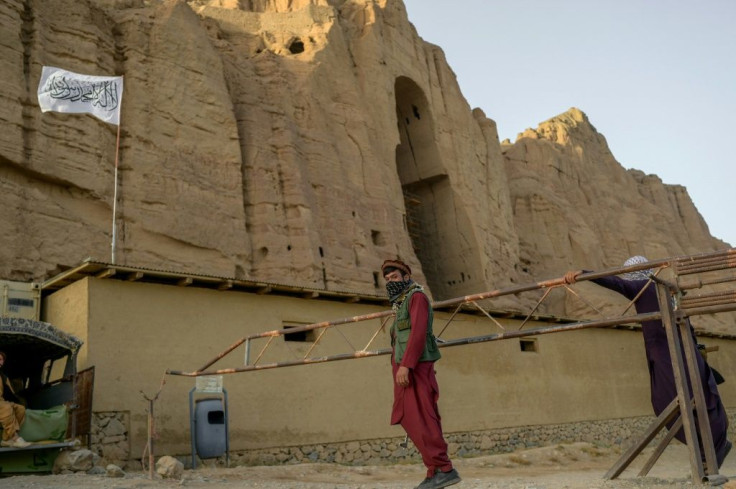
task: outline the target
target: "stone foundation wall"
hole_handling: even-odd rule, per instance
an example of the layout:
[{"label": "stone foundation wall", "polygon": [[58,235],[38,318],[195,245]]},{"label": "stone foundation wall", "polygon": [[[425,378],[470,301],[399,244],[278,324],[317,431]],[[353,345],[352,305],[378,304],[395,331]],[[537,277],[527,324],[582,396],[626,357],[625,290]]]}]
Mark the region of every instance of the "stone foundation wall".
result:
[{"label": "stone foundation wall", "polygon": [[[560,443],[584,441],[606,445],[619,445],[634,441],[635,436],[643,431],[654,418],[644,417],[615,420],[499,429],[475,432],[446,433],[450,458],[470,457],[512,452],[517,450]],[[407,449],[400,446],[404,437],[356,441],[345,443],[325,444],[230,452],[231,465],[267,465],[309,462],[323,462],[356,465],[376,465],[406,462],[420,462],[421,458],[413,444],[409,441]]]},{"label": "stone foundation wall", "polygon": [[101,457],[101,463],[108,464],[114,464],[119,466],[125,468],[130,458],[131,450],[129,438],[130,413],[126,411],[122,412],[93,412],[91,424],[91,451]]},{"label": "stone foundation wall", "polygon": [[[519,450],[562,443],[587,442],[603,445],[629,446],[642,434],[653,420],[653,415],[644,417],[582,422],[553,425],[531,426],[462,433],[446,433],[450,458],[469,457],[507,453]],[[421,462],[421,458],[411,441],[406,449],[400,446],[404,437],[356,441],[346,443],[324,444],[243,451],[231,451],[230,456],[230,465],[267,465],[318,462],[338,463],[352,465],[377,465],[407,462]],[[736,438],[736,409],[729,409],[728,413],[729,419],[729,440]],[[191,461],[189,457],[182,462],[189,466]],[[215,463],[224,464],[224,457]],[[653,442],[659,441],[661,434]]]},{"label": "stone foundation wall", "polygon": [[[530,426],[461,433],[446,433],[450,458],[458,458],[507,453],[519,450],[562,443],[585,442],[603,445],[629,446],[654,420],[653,415],[644,417],[582,422],[552,425]],[[230,465],[272,465],[321,462],[354,465],[377,465],[407,462],[421,462],[421,457],[410,441],[407,448],[400,446],[404,437],[357,441],[250,450],[235,450],[230,452]],[[92,431],[92,451],[100,456],[105,463],[113,463],[122,467],[140,467],[140,461],[130,459],[131,452],[128,438],[129,412],[99,412],[93,414]],[[729,409],[728,414],[730,424],[729,439],[736,440],[736,409]],[[191,454],[180,454],[178,458],[191,469]],[[207,464],[221,465],[225,463],[224,457],[207,461]],[[170,454],[156,453],[156,457]]]}]

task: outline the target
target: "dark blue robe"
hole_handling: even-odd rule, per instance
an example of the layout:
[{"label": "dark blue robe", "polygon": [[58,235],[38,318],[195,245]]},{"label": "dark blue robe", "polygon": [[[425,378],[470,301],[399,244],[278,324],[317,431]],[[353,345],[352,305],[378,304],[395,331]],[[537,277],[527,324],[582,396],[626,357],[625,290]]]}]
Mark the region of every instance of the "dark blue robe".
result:
[{"label": "dark blue robe", "polygon": [[[677,395],[670,353],[665,328],[660,320],[642,322],[642,327],[651,385],[651,401],[655,414],[659,415]],[[718,463],[720,467],[730,448],[727,438],[728,419],[718,391],[717,384],[711,369],[699,353],[694,356],[697,361],[712,433]],[[646,289],[634,303],[638,314],[659,311],[659,306],[656,285],[651,282],[647,287],[648,280],[627,280],[614,276],[591,280],[597,284],[617,292],[632,301],[646,285]],[[684,430],[680,429],[675,437],[684,443],[686,442]],[[690,325],[689,330],[696,345],[694,329]]]}]

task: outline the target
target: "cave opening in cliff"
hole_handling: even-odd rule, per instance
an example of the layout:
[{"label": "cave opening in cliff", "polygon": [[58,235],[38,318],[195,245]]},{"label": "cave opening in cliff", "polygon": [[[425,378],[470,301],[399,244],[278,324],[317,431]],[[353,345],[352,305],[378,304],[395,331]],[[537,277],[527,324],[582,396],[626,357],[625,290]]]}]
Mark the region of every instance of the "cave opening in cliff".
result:
[{"label": "cave opening in cliff", "polygon": [[401,142],[396,148],[396,161],[398,176],[402,187],[405,213],[404,218],[405,230],[411,239],[414,252],[421,265],[429,287],[435,299],[451,298],[449,287],[446,282],[447,271],[443,265],[448,261],[443,259],[442,254],[446,247],[442,245],[441,237],[451,231],[448,225],[448,210],[452,209],[453,205],[448,178],[437,147],[435,131],[429,103],[422,89],[411,79],[404,77],[398,77],[395,83],[397,126]]}]

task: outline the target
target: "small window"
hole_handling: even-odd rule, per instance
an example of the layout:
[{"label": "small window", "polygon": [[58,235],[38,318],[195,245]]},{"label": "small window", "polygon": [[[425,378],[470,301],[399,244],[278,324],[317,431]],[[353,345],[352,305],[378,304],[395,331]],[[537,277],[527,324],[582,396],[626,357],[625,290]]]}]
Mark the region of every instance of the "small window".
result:
[{"label": "small window", "polygon": [[538,345],[536,339],[520,339],[520,348],[522,352],[538,352]]},{"label": "small window", "polygon": [[7,300],[8,305],[12,306],[33,307],[34,305],[34,300],[32,299],[27,299],[11,297]]},{"label": "small window", "polygon": [[[314,330],[307,331],[303,331],[292,333],[287,333],[283,335],[284,341],[295,342],[313,342],[315,338]],[[284,325],[284,329],[297,328],[306,325],[310,323],[296,324],[292,322],[292,323]]]}]

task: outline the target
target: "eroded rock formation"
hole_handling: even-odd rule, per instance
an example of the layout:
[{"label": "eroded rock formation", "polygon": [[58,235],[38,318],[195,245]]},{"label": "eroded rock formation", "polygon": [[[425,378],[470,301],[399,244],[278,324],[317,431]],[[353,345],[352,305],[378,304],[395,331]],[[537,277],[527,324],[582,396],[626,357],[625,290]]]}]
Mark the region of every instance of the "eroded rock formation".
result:
[{"label": "eroded rock formation", "polygon": [[589,268],[620,266],[627,257],[638,254],[658,258],[709,251],[728,246],[710,236],[707,225],[693,204],[684,186],[663,184],[656,175],[647,175],[637,170],[625,170],[614,158],[603,136],[597,132],[583,112],[574,108],[520,134],[514,144],[504,142],[504,153],[516,227],[519,238],[520,262],[538,275],[551,277],[559,275],[560,265],[569,266],[583,265]]},{"label": "eroded rock formation", "polygon": [[121,131],[117,263],[364,293],[383,293],[378,268],[384,257],[402,256],[429,285],[435,298],[443,299],[561,275],[569,268],[617,267],[630,254],[646,254],[653,258],[715,250],[727,246],[712,237],[684,188],[621,166],[583,112],[575,108],[521,134],[515,143],[499,143],[495,122],[467,104],[440,48],[422,41],[410,23],[401,0],[165,0],[55,0],[44,2],[9,0],[0,5],[0,231],[0,278],[34,281],[90,256],[106,262],[110,254],[116,128],[88,116],[40,112],[35,95],[42,66],[51,65],[82,73],[125,76]]}]

